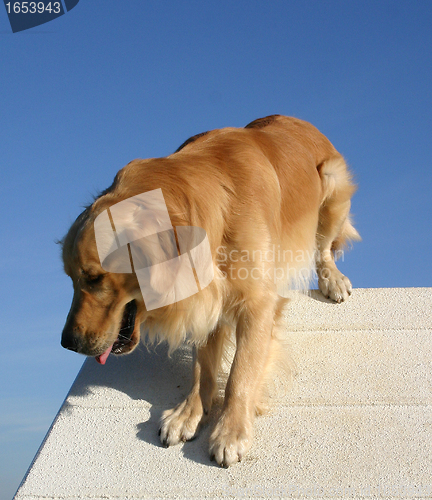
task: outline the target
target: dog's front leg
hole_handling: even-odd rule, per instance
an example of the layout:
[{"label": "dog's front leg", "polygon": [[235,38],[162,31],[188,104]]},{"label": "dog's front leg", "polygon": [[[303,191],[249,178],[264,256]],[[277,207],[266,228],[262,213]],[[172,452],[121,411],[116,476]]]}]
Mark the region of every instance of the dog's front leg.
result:
[{"label": "dog's front leg", "polygon": [[187,398],[176,407],[163,413],[160,426],[160,438],[163,445],[168,447],[194,438],[198,433],[200,425],[204,423],[210,411],[217,386],[216,380],[222,354],[223,346],[227,334],[226,327],[217,327],[208,340],[205,346],[194,349],[194,365],[193,369],[194,375],[193,386]]},{"label": "dog's front leg", "polygon": [[221,416],[210,438],[210,454],[222,467],[227,467],[241,460],[251,446],[253,435],[253,424],[258,403],[257,399],[260,395],[266,366],[268,362],[272,333],[274,314],[274,308],[271,300],[263,299],[245,310],[239,319],[236,333],[237,347],[226,389],[224,405]]}]

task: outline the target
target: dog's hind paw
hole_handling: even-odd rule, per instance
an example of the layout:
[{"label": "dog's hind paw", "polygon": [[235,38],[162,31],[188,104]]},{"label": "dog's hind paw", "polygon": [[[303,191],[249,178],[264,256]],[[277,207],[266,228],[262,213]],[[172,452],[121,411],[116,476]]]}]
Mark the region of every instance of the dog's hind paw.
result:
[{"label": "dog's hind paw", "polygon": [[352,286],[350,280],[337,269],[332,270],[325,268],[318,273],[318,284],[321,291],[326,298],[329,298],[338,303],[340,303],[347,300],[352,293]]}]

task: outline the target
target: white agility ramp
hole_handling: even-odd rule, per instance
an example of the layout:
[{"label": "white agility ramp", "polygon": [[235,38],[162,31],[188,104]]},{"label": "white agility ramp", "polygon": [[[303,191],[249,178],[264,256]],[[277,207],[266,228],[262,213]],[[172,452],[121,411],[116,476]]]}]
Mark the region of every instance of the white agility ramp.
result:
[{"label": "white agility ramp", "polygon": [[191,382],[191,352],[186,346],[168,358],[164,346],[148,350],[143,345],[129,357],[110,356],[105,366],[98,365],[94,359],[87,359],[15,497],[19,500],[137,499],[300,498],[318,499],[325,498],[432,498],[432,288],[407,289],[356,289],[350,299],[341,305],[333,304],[314,291],[309,296],[296,293],[286,309],[286,338],[297,366],[292,388],[284,394],[277,395],[270,413],[257,419],[254,445],[242,462],[228,469],[220,469],[208,457],[208,438],[215,420],[214,416],[196,440],[167,449],[161,446],[157,433],[159,419],[163,411],[174,406],[187,395]]}]

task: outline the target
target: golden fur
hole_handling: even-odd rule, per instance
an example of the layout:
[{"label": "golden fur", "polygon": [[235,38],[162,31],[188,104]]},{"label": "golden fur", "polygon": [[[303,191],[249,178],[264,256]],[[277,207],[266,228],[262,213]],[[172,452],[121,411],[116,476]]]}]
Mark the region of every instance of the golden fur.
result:
[{"label": "golden fur", "polygon": [[[195,345],[193,388],[185,401],[162,416],[160,432],[162,443],[168,446],[193,438],[209,413],[216,390],[216,379],[227,337],[233,336],[236,341],[236,350],[226,388],[222,413],[210,437],[210,453],[220,465],[229,466],[241,459],[251,446],[254,417],[259,406],[264,381],[278,350],[278,327],[285,300],[282,296],[287,288],[307,284],[311,270],[317,268],[320,291],[337,302],[345,301],[351,293],[351,283],[335,266],[334,252],[359,236],[349,220],[350,201],[355,189],[343,158],[323,134],[309,123],[293,118],[275,115],[252,122],[243,129],[227,128],[198,135],[188,140],[173,155],[163,158],[132,161],[117,174],[113,183],[74,223],[63,241],[64,269],[74,282],[74,298],[63,334],[63,346],[90,356],[98,356],[116,341],[126,304],[135,299],[137,306],[137,316],[130,343],[120,348],[119,353],[130,352],[139,343],[140,331],[149,335],[151,339],[166,340],[172,349],[187,340]],[[135,274],[109,274],[101,268],[95,243],[94,220],[105,209],[127,198],[158,188],[162,190],[173,226],[197,226],[205,229],[211,248],[215,277],[211,283],[197,294],[174,304],[147,312]],[[155,272],[150,281],[154,288],[171,285]]]}]

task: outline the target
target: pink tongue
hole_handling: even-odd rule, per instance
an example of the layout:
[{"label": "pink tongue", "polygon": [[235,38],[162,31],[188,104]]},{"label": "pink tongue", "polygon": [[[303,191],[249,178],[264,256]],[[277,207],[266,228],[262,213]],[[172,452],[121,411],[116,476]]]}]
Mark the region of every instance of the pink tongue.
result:
[{"label": "pink tongue", "polygon": [[104,365],[112,349],[113,345],[111,345],[104,353],[100,355],[95,358],[98,363],[102,365]]}]

